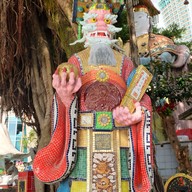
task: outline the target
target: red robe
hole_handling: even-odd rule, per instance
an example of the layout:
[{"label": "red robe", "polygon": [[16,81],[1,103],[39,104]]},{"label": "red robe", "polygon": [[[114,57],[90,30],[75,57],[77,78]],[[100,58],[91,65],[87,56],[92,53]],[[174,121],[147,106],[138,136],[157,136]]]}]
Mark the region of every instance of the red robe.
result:
[{"label": "red robe", "polygon": [[[127,80],[134,67],[130,59],[116,51],[114,51],[115,58],[117,62],[115,67],[103,64],[98,66],[89,65],[87,60],[89,56],[89,49],[87,49],[71,57],[68,62],[74,65],[78,68],[80,76],[82,77],[82,86],[72,103],[68,111],[56,94],[53,101],[52,120],[53,133],[49,145],[38,152],[35,158],[33,166],[35,175],[42,181],[48,183],[53,183],[59,181],[68,177],[75,165],[76,153],[76,145],[78,130],[83,127],[78,127],[78,123],[79,113],[88,112],[94,113],[97,112],[110,112],[119,105],[125,93]],[[132,191],[150,191],[153,181],[152,162],[151,128],[150,124],[151,104],[149,97],[145,94],[140,102],[143,109],[142,121],[139,123],[130,127],[123,127],[123,129],[127,129],[131,138],[130,143],[129,159],[127,163],[129,164],[130,182],[130,187]],[[114,122],[112,118],[112,129],[110,132],[116,129]],[[118,163],[115,167],[121,166]]]}]

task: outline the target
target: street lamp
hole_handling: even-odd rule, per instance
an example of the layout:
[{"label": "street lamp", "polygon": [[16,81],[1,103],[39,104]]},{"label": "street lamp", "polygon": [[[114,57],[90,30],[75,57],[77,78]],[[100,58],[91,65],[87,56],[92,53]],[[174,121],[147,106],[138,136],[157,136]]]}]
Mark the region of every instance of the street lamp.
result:
[{"label": "street lamp", "polygon": [[186,0],[184,1],[184,5],[188,5],[190,3],[188,2],[190,1]]}]

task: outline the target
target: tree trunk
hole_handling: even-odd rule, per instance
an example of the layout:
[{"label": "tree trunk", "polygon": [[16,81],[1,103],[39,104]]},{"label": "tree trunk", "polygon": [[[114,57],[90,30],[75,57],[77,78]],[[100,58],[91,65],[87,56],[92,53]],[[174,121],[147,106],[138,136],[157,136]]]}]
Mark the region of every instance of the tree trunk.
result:
[{"label": "tree trunk", "polygon": [[178,171],[181,172],[188,173],[186,174],[192,175],[192,167],[190,163],[189,154],[188,146],[181,146],[181,145],[177,137],[174,125],[175,124],[175,120],[173,116],[167,116],[161,115],[161,116],[163,120],[165,130],[168,137],[171,145],[175,153],[176,157],[177,160],[179,165],[178,167]]},{"label": "tree trunk", "polygon": [[77,28],[77,25],[73,23],[72,22],[72,16],[73,18],[72,11],[72,7],[73,1],[69,0],[64,0],[66,1],[61,0],[57,0],[57,2],[61,8],[63,12],[67,16],[68,20],[70,23],[72,27],[76,37],[77,39],[77,30],[78,32]]},{"label": "tree trunk", "polygon": [[[53,94],[53,89],[51,83],[51,77],[52,73],[51,68],[51,59],[49,51],[49,47],[44,33],[36,16],[34,13],[33,18],[32,25],[33,33],[31,39],[31,43],[32,61],[33,67],[31,70],[31,77],[32,95],[34,107],[36,112],[40,128],[40,133],[38,143],[38,150],[44,147],[49,143],[50,139],[51,127],[51,123],[50,119],[51,119],[50,113]],[[45,186],[43,183],[36,179],[35,180],[35,185],[36,191],[40,192],[49,191],[54,191],[54,188]]]},{"label": "tree trunk", "polygon": [[[73,46],[69,48],[69,43],[75,42],[77,31],[75,25],[71,23],[72,0],[63,1],[57,0],[59,1],[24,0],[0,0],[0,85],[0,94],[2,97],[2,103],[8,109],[13,109],[16,115],[21,118],[24,116],[31,118],[30,124],[34,126],[38,136],[38,150],[44,147],[49,143],[51,134],[51,109],[53,93],[52,82],[52,75],[58,65],[67,60],[68,57],[82,49],[83,45]],[[56,191],[58,185],[46,185],[35,179],[36,192],[43,192]]]},{"label": "tree trunk", "polygon": [[7,2],[3,1],[0,1],[0,31],[1,29],[0,34],[0,49],[1,47],[0,55],[1,61],[0,61],[1,66],[0,70],[3,70],[6,64],[5,61],[6,63],[6,57],[5,59],[6,51],[6,40],[7,30],[7,26],[5,21],[6,21],[7,14],[6,12]]},{"label": "tree trunk", "polygon": [[136,36],[135,27],[134,17],[133,10],[133,3],[132,1],[134,0],[126,0],[127,16],[127,20],[129,24],[130,41],[130,46],[131,58],[135,67],[137,67],[140,63],[139,57],[138,54],[138,49]]}]

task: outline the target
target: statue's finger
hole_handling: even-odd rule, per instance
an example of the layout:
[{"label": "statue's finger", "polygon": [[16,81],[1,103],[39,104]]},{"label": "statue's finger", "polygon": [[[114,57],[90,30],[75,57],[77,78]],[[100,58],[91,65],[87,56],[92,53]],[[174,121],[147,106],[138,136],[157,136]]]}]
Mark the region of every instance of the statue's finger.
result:
[{"label": "statue's finger", "polygon": [[66,86],[67,82],[67,73],[63,71],[61,74],[61,86],[64,87]]},{"label": "statue's finger", "polygon": [[55,74],[54,73],[52,77],[53,77],[52,85],[54,88],[58,88],[60,85],[60,79],[59,75]]},{"label": "statue's finger", "polygon": [[81,78],[79,76],[76,81],[75,88],[74,86],[73,93],[75,93],[81,88],[82,84]]},{"label": "statue's finger", "polygon": [[75,77],[75,75],[73,71],[69,73],[69,79],[68,84],[70,85],[74,85],[76,80]]}]

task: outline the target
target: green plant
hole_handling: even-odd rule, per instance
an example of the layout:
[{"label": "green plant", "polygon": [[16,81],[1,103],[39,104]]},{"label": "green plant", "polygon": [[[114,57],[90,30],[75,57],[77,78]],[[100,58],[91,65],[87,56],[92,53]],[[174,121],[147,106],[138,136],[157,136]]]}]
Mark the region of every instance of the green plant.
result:
[{"label": "green plant", "polygon": [[164,105],[166,99],[168,99],[170,104],[170,102],[175,104],[182,101],[186,101],[189,105],[190,104],[190,100],[192,97],[192,91],[191,93],[192,87],[192,72],[185,72],[175,75],[171,68],[171,65],[167,63],[158,61],[152,61],[148,67],[148,68],[151,72],[153,75],[153,79],[147,92],[150,96],[152,100],[153,106],[156,108]]},{"label": "green plant", "polygon": [[36,147],[37,143],[37,135],[34,129],[30,129],[32,130],[30,131],[28,136],[24,136],[22,140],[22,145],[23,149],[29,148],[32,144],[33,147],[35,145]]}]

